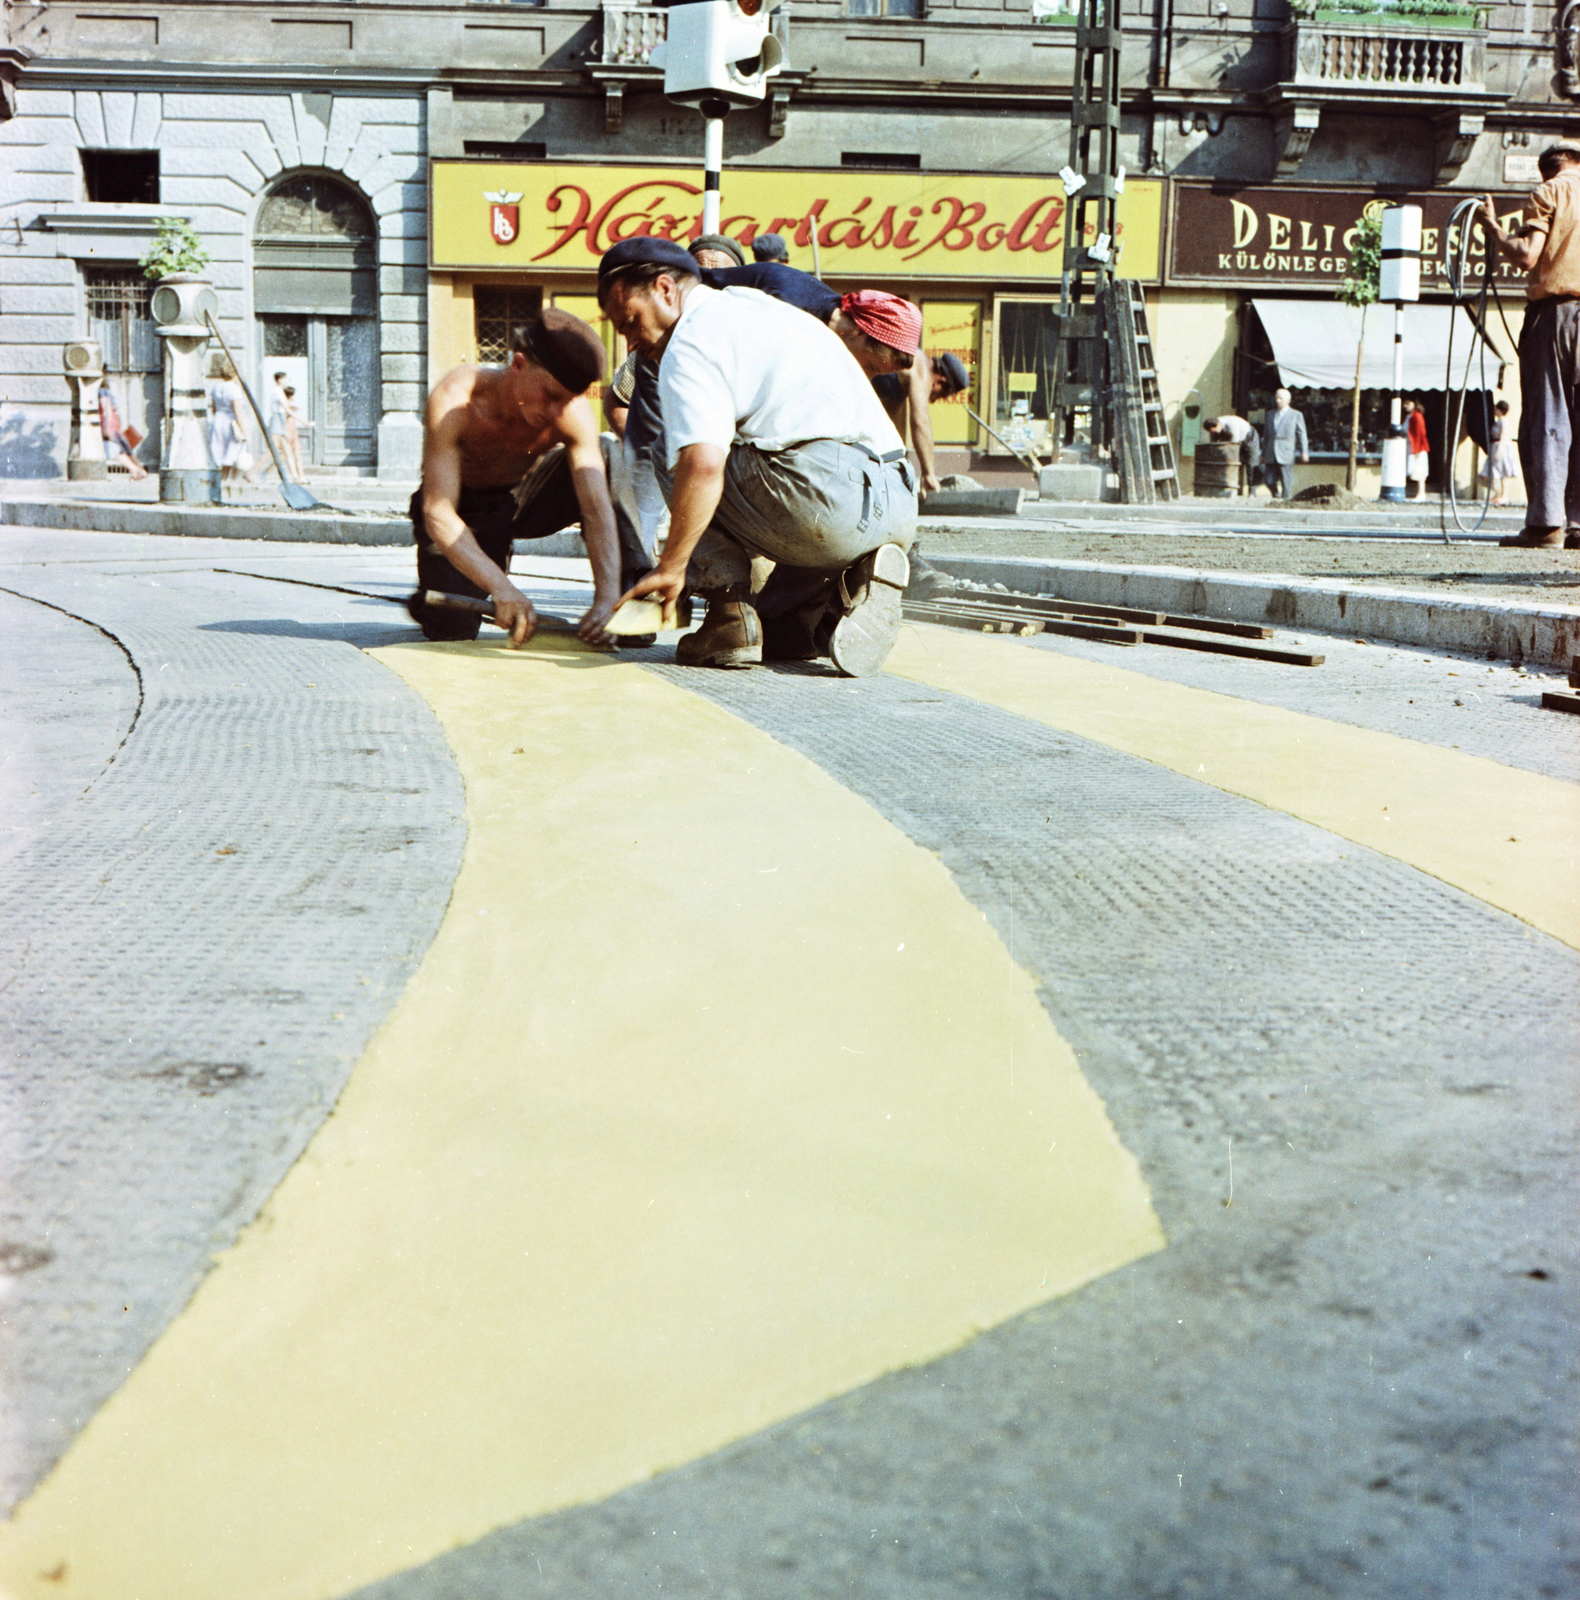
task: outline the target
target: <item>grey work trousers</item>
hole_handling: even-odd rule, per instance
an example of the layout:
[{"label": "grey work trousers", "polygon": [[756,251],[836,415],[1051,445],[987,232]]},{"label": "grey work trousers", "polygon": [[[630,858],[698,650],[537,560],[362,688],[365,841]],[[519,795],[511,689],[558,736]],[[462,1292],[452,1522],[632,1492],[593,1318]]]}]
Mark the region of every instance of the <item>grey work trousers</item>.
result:
[{"label": "grey work trousers", "polygon": [[1580,527],[1580,300],[1551,298],[1530,302],[1518,342],[1522,411],[1518,437],[1519,456],[1527,493],[1526,527],[1531,528]]},{"label": "grey work trousers", "polygon": [[[740,441],[729,449],[720,506],[691,556],[687,576],[688,588],[701,592],[749,584],[752,556],[768,557],[781,567],[836,574],[885,542],[909,548],[915,537],[918,507],[915,473],[902,454],[892,461],[877,461],[861,447],[834,440],[814,440],[781,452],[766,452]],[[671,496],[672,478],[667,472],[660,477],[667,501]]]}]

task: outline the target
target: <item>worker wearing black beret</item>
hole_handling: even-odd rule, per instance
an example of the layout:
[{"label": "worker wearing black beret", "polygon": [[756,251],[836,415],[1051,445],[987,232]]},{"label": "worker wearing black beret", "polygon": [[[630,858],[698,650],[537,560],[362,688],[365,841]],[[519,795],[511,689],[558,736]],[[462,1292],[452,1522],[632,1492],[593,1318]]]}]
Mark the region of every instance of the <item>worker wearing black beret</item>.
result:
[{"label": "worker wearing black beret", "polygon": [[[588,641],[598,640],[622,590],[622,562],[599,428],[587,391],[604,377],[604,347],[591,326],[562,310],[550,308],[512,329],[510,361],[504,369],[464,365],[447,374],[432,391],[424,412],[423,480],[410,501],[420,590],[408,607],[429,639],[475,638],[479,618],[428,607],[419,598],[423,589],[492,600],[495,618],[519,643],[530,636],[537,622],[530,602],[507,576],[515,538],[544,537],[579,521],[594,575],[594,598],[577,629]],[[645,559],[626,563],[636,573],[647,569]]]}]

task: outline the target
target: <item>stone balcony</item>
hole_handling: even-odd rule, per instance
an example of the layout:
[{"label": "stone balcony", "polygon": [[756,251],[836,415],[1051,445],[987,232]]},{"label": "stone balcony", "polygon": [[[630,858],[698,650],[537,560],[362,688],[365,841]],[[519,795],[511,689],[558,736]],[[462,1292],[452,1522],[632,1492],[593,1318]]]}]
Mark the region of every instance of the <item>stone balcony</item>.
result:
[{"label": "stone balcony", "polygon": [[1343,21],[1299,19],[1285,30],[1286,54],[1285,83],[1302,88],[1367,91],[1378,94],[1435,95],[1484,92],[1486,30],[1470,27],[1416,26],[1378,14]]},{"label": "stone balcony", "polygon": [[1282,79],[1259,97],[1275,116],[1278,178],[1295,178],[1325,115],[1386,115],[1412,119],[1418,126],[1400,137],[1419,138],[1422,119],[1429,124],[1436,183],[1447,184],[1457,175],[1483,131],[1487,111],[1503,105],[1507,96],[1489,92],[1486,83],[1487,29],[1469,24],[1480,19],[1469,13],[1457,27],[1451,18],[1436,18],[1420,25],[1388,13],[1299,17],[1283,29],[1284,61]]},{"label": "stone balcony", "polygon": [[621,3],[617,0],[604,0],[602,7],[602,39],[600,59],[603,63],[613,65],[645,65],[653,49],[666,37],[667,10],[648,4]]}]

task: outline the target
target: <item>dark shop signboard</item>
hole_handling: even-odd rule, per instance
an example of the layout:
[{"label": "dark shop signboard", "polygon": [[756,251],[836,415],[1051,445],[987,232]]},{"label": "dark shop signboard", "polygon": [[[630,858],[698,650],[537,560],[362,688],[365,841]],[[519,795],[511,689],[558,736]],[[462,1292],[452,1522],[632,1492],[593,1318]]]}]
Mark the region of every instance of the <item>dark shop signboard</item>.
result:
[{"label": "dark shop signboard", "polygon": [[[1231,189],[1174,183],[1166,281],[1179,286],[1219,286],[1246,289],[1336,287],[1347,274],[1355,227],[1365,213],[1379,214],[1388,203],[1409,202],[1423,207],[1422,290],[1448,290],[1443,254],[1451,213],[1471,191],[1435,191],[1381,198],[1369,191],[1290,186]],[[1505,227],[1517,221],[1527,196],[1518,193],[1493,196]],[[1515,288],[1523,287],[1525,273],[1500,259],[1497,281]],[[1472,242],[1472,281],[1480,281],[1482,249],[1479,230]]]}]

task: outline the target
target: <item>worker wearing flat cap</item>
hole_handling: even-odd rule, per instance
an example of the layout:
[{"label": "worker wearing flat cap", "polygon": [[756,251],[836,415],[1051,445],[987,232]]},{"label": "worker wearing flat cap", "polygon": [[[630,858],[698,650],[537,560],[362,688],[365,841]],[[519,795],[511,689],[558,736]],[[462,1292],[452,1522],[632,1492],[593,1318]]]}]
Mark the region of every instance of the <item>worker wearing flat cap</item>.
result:
[{"label": "worker wearing flat cap", "polygon": [[680,640],[676,660],[683,665],[741,667],[763,660],[762,624],[750,601],[751,559],[760,555],[821,585],[825,594],[824,647],[842,673],[860,677],[881,669],[897,635],[916,517],[915,475],[871,385],[843,343],[815,319],[747,287],[705,287],[690,255],[668,240],[640,238],[621,241],[600,262],[599,302],[627,343],[657,367],[671,531],[658,567],[630,590],[631,596],[652,595],[670,608],[688,591],[707,601],[702,628]]},{"label": "worker wearing flat cap", "polygon": [[[602,440],[587,390],[604,377],[604,347],[591,326],[564,311],[552,308],[512,331],[510,364],[502,370],[466,365],[448,373],[431,392],[424,415],[423,477],[409,507],[418,549],[418,588],[492,600],[495,618],[518,644],[532,635],[536,621],[532,605],[507,576],[514,539],[545,537],[579,520],[593,571],[594,599],[576,629],[586,640],[598,640],[622,590],[622,565]],[[416,595],[408,607],[429,639],[474,639],[480,622],[476,616],[426,606]]]},{"label": "worker wearing flat cap", "polygon": [[755,236],[750,244],[755,260],[759,262],[778,262],[788,264],[789,258],[788,246],[782,235],[775,233],[766,233]]},{"label": "worker wearing flat cap", "polygon": [[745,266],[745,257],[739,243],[725,235],[704,233],[689,243],[688,250],[700,269],[718,268],[725,269]]}]

